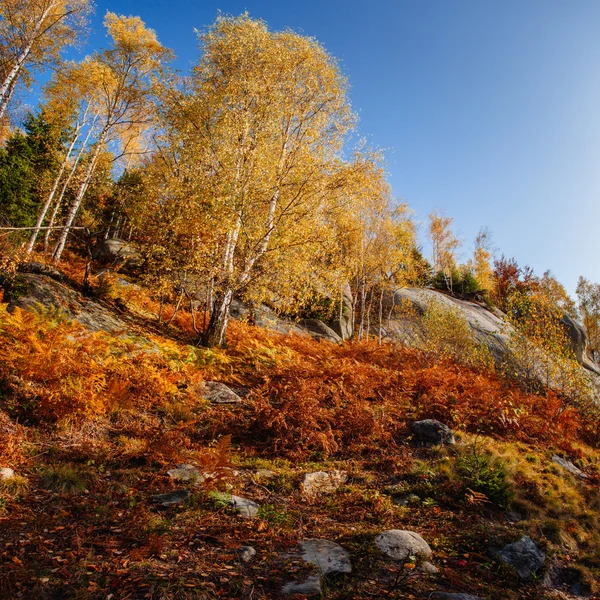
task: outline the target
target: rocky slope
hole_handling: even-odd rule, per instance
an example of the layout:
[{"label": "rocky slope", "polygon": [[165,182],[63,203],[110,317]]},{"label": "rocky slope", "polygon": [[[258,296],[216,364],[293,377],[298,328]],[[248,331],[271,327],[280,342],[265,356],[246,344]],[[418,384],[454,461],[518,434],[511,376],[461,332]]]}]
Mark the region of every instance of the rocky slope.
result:
[{"label": "rocky slope", "polygon": [[[584,419],[556,395],[530,396],[486,373],[445,362],[406,347],[372,343],[330,343],[317,322],[292,327],[265,309],[252,319],[277,331],[243,324],[247,308],[240,304],[227,351],[203,350],[187,345],[194,337],[185,313],[169,327],[157,326],[144,291],[122,279],[111,298],[87,298],[58,273],[26,273],[29,290],[11,304],[34,310],[37,302],[59,308],[77,323],[69,324],[55,312],[0,314],[0,507],[3,526],[0,530],[0,598],[173,598],[353,598],[546,599],[596,597],[600,572],[599,454],[593,443],[594,420]],[[504,340],[496,327],[501,317],[470,303],[443,299],[461,307],[478,336],[500,349]],[[407,289],[402,293],[417,305],[422,293]]]}]

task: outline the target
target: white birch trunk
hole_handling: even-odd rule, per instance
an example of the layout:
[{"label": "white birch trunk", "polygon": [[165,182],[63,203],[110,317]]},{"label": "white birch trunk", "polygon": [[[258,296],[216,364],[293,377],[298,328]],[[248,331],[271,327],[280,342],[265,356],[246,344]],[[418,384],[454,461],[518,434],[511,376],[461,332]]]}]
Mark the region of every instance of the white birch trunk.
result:
[{"label": "white birch trunk", "polygon": [[75,218],[93,176],[103,143],[104,135],[103,133],[98,140],[97,145],[78,192],[69,209],[65,223],[60,235],[55,249],[53,255],[53,259],[54,265],[58,263],[62,255],[71,226]]},{"label": "white birch trunk", "polygon": [[51,190],[49,196],[44,204],[36,222],[35,229],[32,234],[26,249],[26,254],[30,254],[33,250],[42,225],[48,211],[52,203],[57,190],[65,170],[67,166],[74,147],[79,137],[79,128],[77,128],[75,135],[70,145],[67,153],[62,163]]}]

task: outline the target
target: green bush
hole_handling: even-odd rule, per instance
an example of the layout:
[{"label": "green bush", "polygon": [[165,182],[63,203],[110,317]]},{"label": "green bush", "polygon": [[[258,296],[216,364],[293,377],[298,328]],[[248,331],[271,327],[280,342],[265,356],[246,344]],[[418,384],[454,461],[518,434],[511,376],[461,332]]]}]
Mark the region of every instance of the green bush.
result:
[{"label": "green bush", "polygon": [[507,508],[512,498],[512,492],[504,463],[499,460],[489,452],[481,449],[475,444],[470,444],[456,460],[455,465],[456,470],[466,488],[484,494],[489,501],[501,508]]}]

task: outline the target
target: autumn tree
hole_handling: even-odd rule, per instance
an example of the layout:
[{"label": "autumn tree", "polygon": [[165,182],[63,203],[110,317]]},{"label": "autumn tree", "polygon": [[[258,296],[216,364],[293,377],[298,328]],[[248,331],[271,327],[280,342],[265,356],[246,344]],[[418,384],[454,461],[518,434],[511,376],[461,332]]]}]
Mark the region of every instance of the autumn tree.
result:
[{"label": "autumn tree", "polygon": [[55,66],[60,60],[61,51],[66,47],[77,42],[85,28],[88,16],[92,8],[92,0],[0,0],[0,120],[4,115],[11,97],[19,80],[30,83],[34,73],[42,68]]},{"label": "autumn tree", "polygon": [[452,292],[452,285],[453,281],[452,272],[456,265],[456,252],[460,245],[460,241],[451,230],[452,218],[442,216],[433,211],[429,216],[428,236],[430,240],[432,249],[432,260],[434,271],[442,274],[448,290]]},{"label": "autumn tree", "polygon": [[600,285],[592,282],[581,276],[578,281],[576,291],[579,311],[588,336],[588,346],[591,357],[597,364],[600,360]]},{"label": "autumn tree", "polygon": [[180,207],[186,206],[184,219],[196,246],[195,254],[204,256],[211,268],[203,271],[210,293],[209,320],[202,340],[205,345],[224,344],[231,304],[234,295],[250,288],[257,289],[272,266],[300,270],[311,262],[311,254],[317,251],[327,212],[346,187],[351,167],[343,161],[341,153],[345,136],[355,121],[346,97],[347,84],[335,60],[314,40],[289,31],[271,32],[264,23],[244,15],[235,18],[221,17],[201,36],[202,55],[184,90],[166,92],[164,112],[169,146],[162,154],[170,165],[167,171],[170,180],[159,203],[164,211],[167,204],[174,203],[173,213],[180,214]]},{"label": "autumn tree", "polygon": [[93,61],[85,60],[81,62],[70,62],[63,64],[61,69],[55,72],[44,90],[43,110],[49,120],[57,128],[68,132],[64,150],[52,184],[39,211],[37,221],[26,249],[26,253],[31,253],[44,223],[45,228],[44,251],[47,251],[50,237],[67,191],[71,185],[76,183],[78,168],[88,153],[97,133],[96,128],[101,114],[97,102],[97,93],[96,88],[99,82],[96,76],[98,66]]},{"label": "autumn tree", "polygon": [[144,132],[153,124],[153,106],[151,101],[155,83],[154,77],[165,62],[170,59],[171,53],[159,43],[154,32],[146,27],[138,17],[126,17],[107,12],[105,24],[112,43],[111,47],[86,59],[86,76],[82,81],[82,88],[90,93],[91,105],[88,112],[95,116],[91,125],[93,136],[84,173],[73,200],[67,210],[65,222],[53,253],[55,263],[60,260],[71,226],[93,177],[102,152],[109,148],[117,158],[139,154],[139,144]]},{"label": "autumn tree", "polygon": [[475,241],[475,245],[473,255],[470,266],[471,270],[480,289],[486,293],[490,293],[493,287],[493,272],[491,263],[492,251],[491,233],[488,228],[483,228],[479,231]]}]

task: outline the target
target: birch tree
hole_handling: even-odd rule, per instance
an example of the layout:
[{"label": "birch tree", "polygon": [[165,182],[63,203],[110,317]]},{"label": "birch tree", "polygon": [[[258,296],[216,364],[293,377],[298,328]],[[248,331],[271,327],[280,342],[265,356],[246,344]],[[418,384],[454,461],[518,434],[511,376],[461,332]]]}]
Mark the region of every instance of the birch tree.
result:
[{"label": "birch tree", "polygon": [[44,250],[47,250],[49,237],[66,191],[86,150],[95,130],[95,125],[99,115],[93,101],[95,90],[92,65],[88,60],[80,63],[68,63],[55,73],[45,89],[44,111],[56,128],[68,132],[70,136],[67,140],[65,150],[51,187],[39,212],[35,227],[26,248],[27,255],[32,252],[41,229],[50,208],[54,207],[46,231]]},{"label": "birch tree", "polygon": [[434,270],[443,274],[447,289],[452,292],[452,271],[456,264],[456,252],[460,245],[460,241],[451,230],[452,218],[439,215],[435,212],[429,214],[429,220],[428,235],[430,239],[432,248],[432,260]]},{"label": "birch tree", "polygon": [[202,252],[215,258],[210,285],[212,290],[209,321],[202,340],[207,346],[224,344],[232,298],[256,280],[270,255],[284,256],[289,249],[303,247],[316,240],[313,233],[315,224],[323,220],[329,202],[345,185],[341,152],[346,134],[355,121],[346,97],[347,83],[334,59],[314,40],[289,31],[270,32],[264,23],[243,15],[236,18],[220,17],[201,37],[202,56],[191,77],[187,91],[169,94],[165,111],[176,145],[174,163],[179,185],[186,188],[184,203],[193,198],[197,208],[187,215],[189,219],[203,219],[210,224],[210,242],[203,226]]},{"label": "birch tree", "polygon": [[66,47],[77,42],[84,31],[92,5],[91,0],[0,0],[0,120],[4,115],[9,102],[19,80],[29,83],[35,71],[45,67],[55,66],[60,60],[61,51]]},{"label": "birch tree", "polygon": [[85,70],[88,75],[85,85],[90,94],[90,111],[96,118],[91,126],[92,138],[86,167],[73,200],[68,208],[64,224],[53,253],[54,263],[60,260],[71,227],[94,175],[101,153],[107,149],[112,150],[116,158],[138,153],[138,140],[153,123],[152,97],[154,86],[154,77],[165,62],[170,59],[171,53],[159,43],[154,32],[146,27],[139,18],[118,16],[108,12],[104,23],[112,43],[111,47],[86,59]]}]

